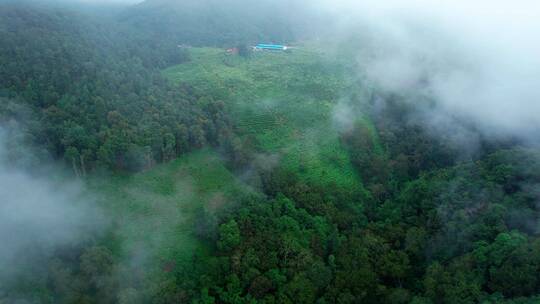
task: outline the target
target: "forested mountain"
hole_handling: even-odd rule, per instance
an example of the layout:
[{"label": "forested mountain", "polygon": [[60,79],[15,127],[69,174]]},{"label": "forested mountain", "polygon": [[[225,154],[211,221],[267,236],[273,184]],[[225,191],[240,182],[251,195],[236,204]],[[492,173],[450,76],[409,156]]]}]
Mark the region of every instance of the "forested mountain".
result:
[{"label": "forested mountain", "polygon": [[278,42],[291,42],[301,37],[307,29],[308,21],[305,19],[314,17],[307,7],[298,1],[272,1],[264,0],[251,3],[247,6],[245,1],[237,0],[218,1],[214,0],[189,0],[185,1],[165,0],[148,0],[129,9],[121,15],[120,20],[137,30],[157,37],[161,40],[172,40],[182,44],[197,46],[235,46],[239,43]]},{"label": "forested mountain", "polygon": [[162,52],[159,45],[148,45],[148,38],[132,31],[126,36],[115,21],[73,11],[46,7],[41,9],[30,6],[7,5],[2,5],[0,12],[0,57],[1,67],[0,76],[3,95],[2,111],[12,116],[18,116],[10,105],[21,103],[33,113],[33,119],[38,122],[32,132],[38,143],[44,145],[57,157],[65,157],[77,171],[83,173],[100,163],[112,169],[136,170],[150,166],[155,162],[170,159],[195,147],[200,147],[207,142],[215,144],[226,135],[228,124],[219,103],[207,98],[202,107],[199,101],[205,96],[197,96],[190,93],[189,88],[173,88],[159,73],[159,68],[188,60],[186,53],[178,48],[169,46],[168,51]]},{"label": "forested mountain", "polygon": [[[373,84],[361,68],[373,57],[354,58],[359,43],[344,41],[337,48],[319,40],[323,15],[303,1],[184,0],[148,0],[138,4],[109,6],[40,1],[0,1],[0,243],[0,268],[0,303],[251,303],[450,303],[540,303],[540,154],[537,143],[509,133],[495,136],[474,120],[439,110],[436,99],[421,89],[430,81],[421,79],[419,93],[409,89],[396,93]],[[259,42],[291,43],[296,46],[289,52],[252,51],[249,45]],[[226,51],[237,46],[238,54]]]}]

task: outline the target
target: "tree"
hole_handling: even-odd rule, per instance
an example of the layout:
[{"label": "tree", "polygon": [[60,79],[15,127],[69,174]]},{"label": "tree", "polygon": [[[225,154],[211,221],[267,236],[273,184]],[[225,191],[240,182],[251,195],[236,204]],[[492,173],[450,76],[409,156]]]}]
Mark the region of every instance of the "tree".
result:
[{"label": "tree", "polygon": [[78,163],[80,158],[80,155],[78,149],[74,147],[68,147],[65,153],[65,158],[70,162],[72,166],[73,172],[77,177],[81,177],[82,173],[79,169]]},{"label": "tree", "polygon": [[219,229],[219,233],[218,248],[223,251],[227,252],[232,250],[239,245],[241,240],[240,231],[239,227],[236,221],[233,219],[228,222],[220,225]]},{"label": "tree", "polygon": [[246,44],[242,43],[237,46],[239,56],[246,58],[249,58],[251,55],[251,51],[249,47]]}]

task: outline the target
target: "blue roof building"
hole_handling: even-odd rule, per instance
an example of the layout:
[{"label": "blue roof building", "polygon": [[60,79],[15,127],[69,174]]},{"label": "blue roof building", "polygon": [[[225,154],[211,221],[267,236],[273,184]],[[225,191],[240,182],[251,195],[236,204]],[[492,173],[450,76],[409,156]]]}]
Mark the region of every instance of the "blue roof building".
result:
[{"label": "blue roof building", "polygon": [[288,47],[284,45],[272,44],[257,44],[255,47],[255,49],[262,50],[269,50],[280,51],[284,51],[288,49]]}]

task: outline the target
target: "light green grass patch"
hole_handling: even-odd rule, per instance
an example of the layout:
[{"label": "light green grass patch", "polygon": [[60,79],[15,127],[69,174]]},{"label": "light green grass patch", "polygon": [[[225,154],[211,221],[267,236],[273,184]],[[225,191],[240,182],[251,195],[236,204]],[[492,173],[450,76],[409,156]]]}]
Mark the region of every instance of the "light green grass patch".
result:
[{"label": "light green grass patch", "polygon": [[154,271],[160,271],[162,266],[171,263],[176,265],[189,262],[193,255],[206,256],[210,249],[207,245],[198,240],[194,233],[195,217],[199,214],[198,210],[203,208],[211,212],[233,202],[238,197],[238,193],[249,191],[227,169],[218,155],[208,149],[188,154],[172,162],[161,164],[148,171],[129,176],[117,175],[104,178],[91,178],[88,183],[91,191],[100,194],[99,203],[109,214],[115,226],[115,237],[123,242],[116,255],[126,260],[140,258],[149,263],[148,267]]},{"label": "light green grass patch", "polygon": [[332,112],[343,91],[350,85],[350,80],[347,76],[347,66],[324,54],[318,49],[299,48],[290,53],[276,52],[254,52],[249,59],[227,55],[224,50],[207,48],[192,48],[190,62],[166,69],[163,74],[173,82],[191,85],[195,90],[216,96],[224,101],[237,129],[237,134],[255,137],[257,146],[262,153],[279,153],[282,166],[308,181],[325,185],[334,183],[347,187],[361,187],[361,183],[350,163],[348,154],[339,142],[339,135],[332,123]]}]

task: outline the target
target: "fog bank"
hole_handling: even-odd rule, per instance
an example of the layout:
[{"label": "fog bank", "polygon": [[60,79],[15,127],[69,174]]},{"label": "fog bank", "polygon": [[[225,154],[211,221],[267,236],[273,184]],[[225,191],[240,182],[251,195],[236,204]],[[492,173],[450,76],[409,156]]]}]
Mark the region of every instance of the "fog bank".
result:
[{"label": "fog bank", "polygon": [[402,95],[428,96],[436,101],[440,112],[469,118],[488,133],[508,133],[529,139],[536,137],[540,128],[540,50],[540,41],[537,37],[540,32],[540,2],[525,0],[511,2],[505,1],[434,1],[417,0],[395,1],[318,1],[319,9],[332,13],[336,36],[344,42],[354,41],[358,46],[358,60],[362,73],[382,90]]},{"label": "fog bank", "polygon": [[10,276],[15,275],[27,268],[32,268],[32,263],[39,262],[35,259],[41,259],[50,257],[56,249],[62,246],[78,244],[99,230],[105,223],[102,215],[94,205],[85,197],[82,185],[77,182],[67,181],[62,178],[56,180],[57,172],[49,171],[47,175],[37,176],[25,170],[12,166],[7,152],[9,145],[15,144],[10,138],[5,130],[0,128],[0,241],[1,245],[0,250],[0,281]]}]

